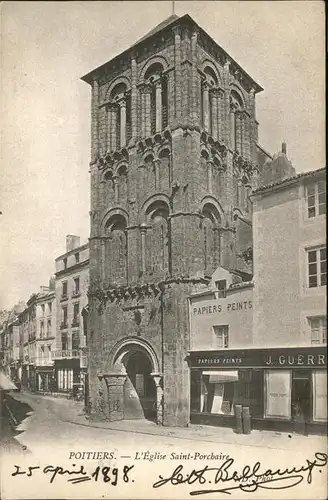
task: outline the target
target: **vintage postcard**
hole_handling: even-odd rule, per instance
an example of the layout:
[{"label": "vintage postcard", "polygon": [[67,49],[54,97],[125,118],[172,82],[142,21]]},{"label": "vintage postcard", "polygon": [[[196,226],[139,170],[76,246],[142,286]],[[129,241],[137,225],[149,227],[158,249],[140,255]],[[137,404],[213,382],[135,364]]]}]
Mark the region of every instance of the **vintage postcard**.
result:
[{"label": "vintage postcard", "polygon": [[324,2],[314,1],[140,1],[1,2],[1,86],[2,126],[1,177],[0,402],[1,406],[0,489],[3,500],[44,499],[186,499],[192,497],[211,499],[325,499],[327,493],[326,181],[324,131],[325,19]]}]

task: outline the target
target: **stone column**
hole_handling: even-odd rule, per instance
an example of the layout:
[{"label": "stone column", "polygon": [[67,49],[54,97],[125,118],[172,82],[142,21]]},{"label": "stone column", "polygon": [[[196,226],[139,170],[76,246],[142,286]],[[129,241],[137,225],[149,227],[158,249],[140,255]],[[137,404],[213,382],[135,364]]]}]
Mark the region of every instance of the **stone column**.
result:
[{"label": "stone column", "polygon": [[145,224],[141,224],[140,228],[141,238],[141,269],[143,274],[145,274],[146,270],[146,237],[147,227]]},{"label": "stone column", "polygon": [[181,94],[182,89],[181,86],[181,32],[180,27],[176,26],[178,27],[173,28],[175,45],[174,50],[174,60],[175,82],[175,107],[176,119],[179,123],[181,119],[181,105],[182,107]]},{"label": "stone column", "polygon": [[216,89],[213,89],[211,93],[212,109],[212,115],[211,134],[215,142],[218,138],[218,93]]},{"label": "stone column", "polygon": [[101,249],[100,248],[101,254],[101,280],[102,286],[107,286],[106,281],[106,254],[105,250],[106,240],[103,238],[101,241],[100,245]]},{"label": "stone column", "polygon": [[224,93],[223,112],[224,134],[225,144],[230,145],[230,149],[232,149],[231,144],[231,127],[230,104],[230,87],[229,83],[230,77],[230,62],[227,60],[224,66],[223,78],[224,82]]},{"label": "stone column", "polygon": [[198,101],[198,95],[197,88],[198,82],[197,59],[197,43],[198,33],[196,29],[192,34],[191,39],[191,57],[192,67],[191,90],[191,110],[192,110],[191,114],[194,125],[199,125],[199,114],[200,104]]},{"label": "stone column", "polygon": [[251,88],[249,95],[249,103],[250,121],[250,125],[249,127],[250,131],[249,135],[250,145],[250,157],[251,161],[256,161],[256,152],[257,130],[256,118],[255,101],[255,90]]},{"label": "stone column", "polygon": [[160,80],[158,80],[155,85],[156,100],[155,104],[156,114],[156,132],[160,132],[162,129],[162,85]]},{"label": "stone column", "polygon": [[119,101],[120,123],[120,148],[121,148],[125,147],[126,143],[126,102],[125,98],[123,98]]},{"label": "stone column", "polygon": [[126,378],[126,374],[120,373],[108,373],[101,376],[105,380],[107,392],[107,398],[105,398],[104,412],[106,417],[109,421],[113,421],[122,420],[124,417],[124,405],[123,386],[125,382]]},{"label": "stone column", "polygon": [[209,132],[210,120],[209,99],[209,87],[207,82],[203,82],[203,120],[204,128],[206,132]]},{"label": "stone column", "polygon": [[235,111],[236,127],[235,147],[236,151],[237,149],[241,156],[242,154],[242,136],[243,118],[242,113],[239,111]]},{"label": "stone column", "polygon": [[163,389],[162,385],[163,381],[163,375],[158,373],[151,373],[151,375],[154,381],[156,388],[156,408],[157,424],[159,425],[163,425]]},{"label": "stone column", "polygon": [[250,119],[249,115],[246,111],[244,114],[244,118],[243,139],[243,154],[246,159],[250,161],[251,160],[250,151]]},{"label": "stone column", "polygon": [[114,104],[111,107],[111,135],[110,133],[111,139],[111,150],[116,152],[117,148],[117,108]]},{"label": "stone column", "polygon": [[91,109],[91,156],[92,162],[98,157],[99,153],[99,122],[98,118],[99,110],[99,86],[97,81],[93,79],[92,86]]},{"label": "stone column", "polygon": [[137,135],[137,79],[137,66],[136,59],[135,55],[132,55],[131,60],[131,131],[132,139],[135,139]]},{"label": "stone column", "polygon": [[109,104],[106,109],[107,113],[107,151],[109,152],[113,150],[111,143],[111,134],[112,122],[112,118],[111,105]]},{"label": "stone column", "polygon": [[218,138],[221,142],[225,140],[224,133],[223,134],[224,126],[224,111],[223,113],[224,94],[221,88],[218,92],[218,113],[217,120],[218,134]]},{"label": "stone column", "polygon": [[145,137],[149,137],[151,134],[151,93],[150,95],[151,90],[148,86],[146,89],[145,87],[145,93],[144,97],[145,101],[145,113],[144,117],[145,123]]}]

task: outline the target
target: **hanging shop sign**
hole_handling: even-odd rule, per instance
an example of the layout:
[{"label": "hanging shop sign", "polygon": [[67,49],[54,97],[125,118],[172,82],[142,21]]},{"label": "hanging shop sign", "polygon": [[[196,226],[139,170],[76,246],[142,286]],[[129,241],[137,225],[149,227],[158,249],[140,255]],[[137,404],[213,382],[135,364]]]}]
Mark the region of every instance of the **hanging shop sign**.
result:
[{"label": "hanging shop sign", "polygon": [[234,350],[206,351],[196,351],[190,352],[189,359],[190,366],[193,368],[200,367],[224,367],[228,368],[237,367],[245,368],[243,367],[255,368],[259,367],[266,368],[277,368],[298,367],[309,368],[313,367],[320,368],[325,368],[327,364],[327,354],[326,349],[323,345],[322,347],[285,348]]}]

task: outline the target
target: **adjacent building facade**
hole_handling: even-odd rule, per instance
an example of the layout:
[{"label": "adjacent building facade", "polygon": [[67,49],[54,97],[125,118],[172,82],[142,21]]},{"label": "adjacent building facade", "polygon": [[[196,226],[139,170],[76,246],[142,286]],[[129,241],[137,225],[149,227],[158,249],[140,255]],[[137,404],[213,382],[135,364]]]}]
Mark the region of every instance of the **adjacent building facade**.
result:
[{"label": "adjacent building facade", "polygon": [[92,111],[91,209],[89,323],[89,362],[91,413],[96,418],[118,419],[150,417],[165,425],[186,425],[190,418],[190,371],[186,357],[189,349],[189,318],[187,297],[195,290],[210,282],[213,272],[221,266],[237,274],[241,281],[249,281],[252,274],[251,256],[252,251],[251,206],[247,195],[257,186],[265,160],[270,158],[258,144],[255,95],[263,89],[187,15],[180,18],[172,16],[121,55],[82,78],[92,86]]},{"label": "adjacent building facade", "polygon": [[66,238],[66,252],[56,259],[55,289],[56,299],[56,320],[57,324],[56,337],[56,345],[53,356],[57,390],[61,392],[68,392],[79,387],[84,387],[84,377],[87,366],[87,358],[86,339],[83,324],[82,310],[87,306],[88,299],[87,295],[89,284],[89,249],[88,244],[80,245],[80,237],[69,234]]},{"label": "adjacent building facade", "polygon": [[254,262],[254,280],[256,292],[254,299],[254,346],[259,347],[264,346],[274,351],[274,355],[270,357],[266,374],[266,416],[283,425],[288,422],[297,427],[307,420],[310,428],[319,428],[327,424],[327,359],[326,354],[327,344],[326,321],[326,168],[294,176],[258,189],[252,196],[253,204]]},{"label": "adjacent building facade", "polygon": [[37,392],[41,392],[54,390],[53,369],[53,364],[52,355],[55,347],[56,329],[55,300],[54,279],[51,278],[48,286],[41,286],[39,293],[33,294],[27,302],[27,306],[20,314],[18,320],[20,335],[19,347],[20,369],[20,376],[22,387]]},{"label": "adjacent building facade", "polygon": [[189,360],[191,376],[191,422],[196,423],[235,427],[235,405],[249,406],[253,428],[282,430],[306,433],[325,433],[327,429],[327,355],[326,312],[326,240],[325,229],[326,199],[325,186],[326,170],[322,169],[289,177],[290,166],[285,153],[281,151],[267,167],[266,176],[275,179],[275,173],[279,168],[281,180],[259,188],[251,196],[253,203],[253,243],[254,277],[250,283],[241,282],[239,277],[221,268],[217,268],[208,287],[191,295],[189,299],[190,323],[190,345]]}]

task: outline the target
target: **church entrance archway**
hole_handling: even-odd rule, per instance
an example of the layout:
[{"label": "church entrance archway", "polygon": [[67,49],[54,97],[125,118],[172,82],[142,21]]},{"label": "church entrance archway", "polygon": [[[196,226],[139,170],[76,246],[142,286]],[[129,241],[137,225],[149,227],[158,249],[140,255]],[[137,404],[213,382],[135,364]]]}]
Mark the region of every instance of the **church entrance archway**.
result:
[{"label": "church entrance archway", "polygon": [[148,343],[144,345],[139,341],[127,341],[117,348],[114,357],[114,364],[115,372],[119,372],[125,375],[125,380],[123,386],[123,408],[124,419],[146,419],[154,421],[158,423],[162,423],[162,376],[158,372],[158,363],[156,355]]}]

